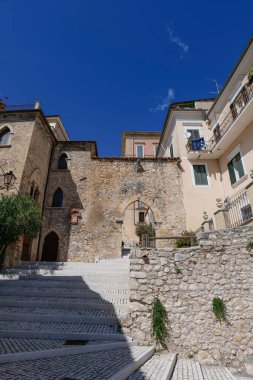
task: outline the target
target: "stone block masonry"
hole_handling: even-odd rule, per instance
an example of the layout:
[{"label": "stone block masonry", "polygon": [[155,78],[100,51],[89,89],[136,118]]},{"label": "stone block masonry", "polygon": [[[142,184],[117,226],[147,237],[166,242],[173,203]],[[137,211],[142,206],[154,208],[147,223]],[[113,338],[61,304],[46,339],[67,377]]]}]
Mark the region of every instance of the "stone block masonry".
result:
[{"label": "stone block masonry", "polygon": [[[48,233],[54,231],[59,237],[59,244],[58,261],[75,261],[94,262],[96,257],[116,258],[121,256],[122,232],[122,223],[124,223],[124,212],[128,205],[139,199],[151,209],[153,214],[157,236],[170,235],[181,233],[185,228],[185,215],[181,190],[181,174],[174,159],[141,159],[142,170],[138,172],[137,159],[117,158],[100,158],[94,157],[93,144],[86,142],[68,142],[56,144],[51,164],[46,196],[43,226],[41,237],[40,258],[42,250],[43,242]],[[63,202],[62,207],[55,208],[51,207],[54,191],[60,187],[63,191]],[[77,225],[71,225],[69,217],[69,211],[74,208],[80,210],[81,216]],[[64,170],[57,169],[58,159],[63,152],[68,156],[68,168]]]},{"label": "stone block masonry", "polygon": [[[145,342],[152,340],[151,331],[151,316],[153,303],[156,297],[160,299],[168,311],[168,330],[167,343],[170,351],[178,352],[183,358],[192,358],[209,363],[218,363],[244,370],[253,355],[253,252],[246,245],[253,240],[253,227],[243,227],[226,230],[221,230],[203,234],[199,247],[175,249],[133,249],[130,258],[130,294],[131,310],[130,315],[126,322],[126,330],[135,339]],[[227,308],[228,316],[228,324],[217,320],[212,311],[212,301],[215,296],[223,299]],[[148,262],[144,262],[142,258],[144,253],[148,255]]]}]

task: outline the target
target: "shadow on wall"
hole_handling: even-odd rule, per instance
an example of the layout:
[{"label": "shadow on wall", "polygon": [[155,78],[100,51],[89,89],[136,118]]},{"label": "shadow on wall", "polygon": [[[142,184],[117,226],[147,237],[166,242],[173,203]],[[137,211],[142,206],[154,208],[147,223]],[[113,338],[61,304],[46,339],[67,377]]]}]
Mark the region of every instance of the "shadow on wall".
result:
[{"label": "shadow on wall", "polygon": [[[13,380],[24,375],[24,371],[29,379],[36,370],[36,378],[45,378],[49,376],[59,379],[68,378],[81,378],[97,380],[108,379],[117,374],[117,378],[121,378],[119,371],[124,367],[134,362],[134,355],[144,349],[136,346],[132,347],[127,338],[122,332],[119,316],[125,316],[126,310],[127,288],[129,274],[118,271],[115,275],[109,272],[100,273],[96,268],[83,275],[66,275],[64,265],[53,262],[50,266],[50,273],[55,275],[47,277],[42,275],[32,276],[24,276],[19,280],[9,279],[0,281],[0,302],[6,317],[0,320],[0,347],[2,339],[14,338],[13,333],[18,323],[19,332],[25,332],[28,339],[33,339],[34,348],[31,344],[24,348],[26,352],[33,350],[40,351],[41,340],[37,341],[36,338],[43,339],[43,335],[47,336],[47,349],[72,348],[80,348],[79,352],[75,354],[68,353],[63,356],[52,351],[49,358],[25,361],[0,365],[0,379],[8,372],[8,379]],[[49,264],[35,263],[35,273],[41,273]],[[88,349],[96,344],[100,352],[82,352],[82,348]],[[117,296],[115,297],[115,285],[120,284]],[[17,346],[11,345],[13,352],[18,352]],[[23,301],[26,305],[25,310],[21,313]],[[109,343],[117,345],[109,348],[105,345]],[[2,348],[1,354],[9,353]],[[146,378],[140,373],[138,379]],[[10,270],[10,275],[15,272],[14,268]],[[78,272],[83,273],[79,265]],[[67,269],[71,269],[70,262]],[[69,273],[74,271],[74,266]]]}]

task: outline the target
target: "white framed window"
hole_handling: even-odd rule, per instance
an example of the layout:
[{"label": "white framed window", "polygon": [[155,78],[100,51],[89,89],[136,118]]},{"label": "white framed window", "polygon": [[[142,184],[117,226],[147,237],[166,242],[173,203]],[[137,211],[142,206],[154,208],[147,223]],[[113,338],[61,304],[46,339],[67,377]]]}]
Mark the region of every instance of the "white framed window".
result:
[{"label": "white framed window", "polygon": [[158,146],[158,144],[153,144],[154,156],[155,157],[156,157]]},{"label": "white framed window", "polygon": [[199,187],[210,187],[211,185],[207,164],[192,164],[192,181],[194,186]]},{"label": "white framed window", "polygon": [[[188,140],[188,141],[193,142],[191,141],[196,140],[200,139],[201,135],[200,137],[200,129],[198,128],[187,128],[186,131],[186,136]],[[188,136],[190,137],[187,137]]]},{"label": "white framed window", "polygon": [[169,150],[170,152],[170,158],[174,158],[173,144],[171,143]]},{"label": "white framed window", "polygon": [[144,144],[137,144],[136,147],[136,156],[139,158],[143,158],[144,156]]},{"label": "white framed window", "polygon": [[245,173],[240,150],[227,164],[230,178],[231,185],[232,185],[239,181],[245,174]]}]

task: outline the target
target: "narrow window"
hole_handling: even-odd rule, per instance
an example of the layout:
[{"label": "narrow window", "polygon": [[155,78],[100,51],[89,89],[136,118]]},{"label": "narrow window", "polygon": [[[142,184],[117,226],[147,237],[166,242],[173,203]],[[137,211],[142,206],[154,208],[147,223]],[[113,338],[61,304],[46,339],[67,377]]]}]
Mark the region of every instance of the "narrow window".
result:
[{"label": "narrow window", "polygon": [[171,143],[170,148],[170,157],[173,158],[174,158],[174,155],[173,146]]},{"label": "narrow window", "polygon": [[154,157],[156,157],[158,146],[158,144],[153,144],[154,153]]},{"label": "narrow window", "polygon": [[195,185],[206,186],[208,185],[208,179],[207,175],[206,166],[204,165],[193,165],[194,178],[195,180]]},{"label": "narrow window", "polygon": [[227,164],[229,172],[230,180],[232,185],[237,182],[240,178],[244,176],[245,174],[243,166],[240,152],[238,152],[228,164]]},{"label": "narrow window", "polygon": [[143,158],[144,156],[144,148],[143,144],[138,144],[136,148],[137,152],[137,157],[139,158]]},{"label": "narrow window", "polygon": [[200,133],[199,129],[187,129],[187,132],[191,134],[188,139],[188,141],[193,142],[191,141],[196,140],[200,139]]},{"label": "narrow window", "polygon": [[63,192],[59,187],[55,192],[53,196],[52,208],[53,207],[62,207],[63,199]]},{"label": "narrow window", "polygon": [[5,128],[1,131],[3,132],[0,132],[0,145],[7,145],[9,140],[10,132],[9,128]]},{"label": "narrow window", "polygon": [[145,221],[145,213],[143,212],[139,212],[139,223],[144,223]]},{"label": "narrow window", "polygon": [[58,169],[66,169],[68,168],[67,163],[67,156],[64,152],[59,158],[58,163]]}]

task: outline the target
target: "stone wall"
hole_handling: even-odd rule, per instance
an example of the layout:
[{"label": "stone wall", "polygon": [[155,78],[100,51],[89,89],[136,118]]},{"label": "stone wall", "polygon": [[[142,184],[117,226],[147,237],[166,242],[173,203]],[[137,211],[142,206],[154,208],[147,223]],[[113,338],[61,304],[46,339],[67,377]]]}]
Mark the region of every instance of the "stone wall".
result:
[{"label": "stone wall", "polygon": [[[142,341],[148,341],[152,340],[150,329],[152,305],[156,297],[160,299],[168,311],[168,332],[167,343],[170,351],[175,351],[185,358],[193,357],[198,360],[225,364],[242,370],[247,362],[253,357],[253,275],[253,250],[249,251],[246,247],[249,241],[253,241],[253,227],[243,227],[235,229],[221,230],[203,234],[199,247],[175,249],[132,249],[130,264],[131,275],[130,284],[131,314],[125,323],[126,330],[135,339]],[[227,307],[229,324],[216,320],[212,310],[212,301],[215,296],[223,299]],[[144,262],[143,254],[148,254],[148,262]]]},{"label": "stone wall", "polygon": [[[152,209],[154,216],[157,236],[180,233],[185,227],[185,215],[182,201],[181,184],[181,174],[174,159],[141,159],[141,169],[138,165],[136,159],[98,158],[94,157],[94,144],[86,142],[67,142],[60,143],[56,146],[52,160],[47,191],[40,251],[42,254],[43,242],[47,234],[53,231],[59,236],[59,245],[58,260],[83,261],[93,261],[97,257],[121,257],[122,229],[122,221],[124,224],[124,211],[130,203],[137,200],[139,195],[141,200]],[[64,191],[63,204],[61,208],[52,207],[53,194],[59,186]],[[81,217],[77,225],[71,225],[68,212],[73,208],[80,209]],[[68,157],[68,170],[57,169],[58,160],[63,151]]]}]

